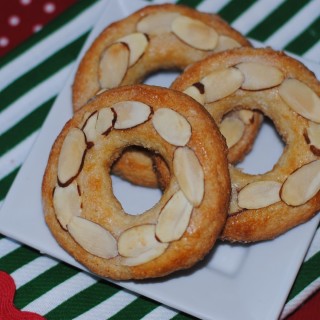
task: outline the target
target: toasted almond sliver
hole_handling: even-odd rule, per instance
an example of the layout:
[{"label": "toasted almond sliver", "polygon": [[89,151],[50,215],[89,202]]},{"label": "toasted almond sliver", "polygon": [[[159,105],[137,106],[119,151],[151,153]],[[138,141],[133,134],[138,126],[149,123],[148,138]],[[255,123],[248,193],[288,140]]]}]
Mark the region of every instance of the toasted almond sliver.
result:
[{"label": "toasted almond sliver", "polygon": [[148,15],[147,15],[140,20],[137,25],[137,31],[140,32],[151,35],[156,35],[164,33],[168,33],[171,32],[171,24],[176,17],[179,16],[179,12],[155,12],[157,13],[152,13]]},{"label": "toasted almond sliver", "polygon": [[88,142],[94,142],[96,137],[96,129],[95,129],[97,118],[97,112],[95,112],[88,118],[83,129],[82,129],[85,134],[87,143]]},{"label": "toasted almond sliver", "polygon": [[53,204],[57,218],[62,227],[67,231],[67,225],[74,216],[81,216],[81,198],[79,194],[76,181],[64,188],[62,187],[56,186],[53,196]]},{"label": "toasted almond sliver", "polygon": [[[155,235],[155,225],[151,224],[145,224],[133,227],[123,232],[120,236],[118,240],[118,249],[120,255],[126,258],[134,258],[133,261],[138,261],[137,265],[138,264],[143,263],[149,261],[162,254],[169,244],[165,243],[162,243],[158,241]],[[126,261],[126,264],[133,263],[130,259]]]},{"label": "toasted almond sliver", "polygon": [[138,125],[143,123],[148,120],[151,113],[151,108],[147,105],[141,102],[137,101],[124,101],[117,103],[112,106],[116,114],[116,121],[114,125],[114,129],[127,129]]},{"label": "toasted almond sliver", "polygon": [[241,47],[241,44],[239,43],[235,40],[234,39],[227,36],[221,35],[218,39],[218,43],[215,49],[214,48],[214,52],[219,52],[227,50],[234,48]]},{"label": "toasted almond sliver", "polygon": [[162,210],[159,217],[158,222],[156,226],[156,235],[158,239],[162,242],[168,242],[180,239],[187,228],[189,223],[193,207],[184,195],[182,191],[178,191],[168,202]]},{"label": "toasted almond sliver", "polygon": [[223,98],[230,95],[240,88],[244,80],[243,74],[237,68],[229,67],[231,68],[217,70],[204,77],[201,81],[205,88],[205,99],[206,103],[210,103]]},{"label": "toasted almond sliver", "polygon": [[245,186],[238,194],[238,204],[241,208],[250,209],[256,209],[263,208],[280,201],[281,200],[279,194],[281,187],[281,183],[274,181],[256,181],[258,182],[253,182]]},{"label": "toasted almond sliver", "polygon": [[245,109],[237,111],[236,110],[236,114],[239,116],[239,120],[240,119],[246,124],[250,124],[252,122],[254,115],[253,111],[249,110],[243,110]]},{"label": "toasted almond sliver", "polygon": [[116,42],[120,42],[125,43],[128,45],[130,53],[129,62],[129,67],[133,65],[138,61],[145,51],[148,45],[148,39],[145,34],[141,33],[133,33],[121,38]]},{"label": "toasted almond sliver", "polygon": [[225,137],[228,148],[230,148],[236,144],[241,138],[243,135],[245,128],[245,126],[243,122],[239,119],[235,117],[231,116],[226,116],[220,124],[219,128],[221,133]]},{"label": "toasted almond sliver", "polygon": [[99,89],[95,94],[96,96],[99,95],[108,90],[107,88],[101,88],[103,89]]},{"label": "toasted almond sliver", "polygon": [[154,114],[152,118],[152,122],[154,127],[161,137],[171,144],[178,146],[183,146],[187,144],[191,136],[191,127],[188,121],[181,115],[175,111],[171,109],[167,108],[159,108]]},{"label": "toasted almond sliver", "polygon": [[320,99],[317,95],[312,89],[302,82],[298,80],[294,79],[286,79],[279,88],[279,93],[282,99],[296,112],[302,116],[310,120],[315,122],[320,123]]},{"label": "toasted almond sliver", "polygon": [[126,230],[120,236],[118,240],[118,244],[119,254],[125,257],[135,257],[161,244],[155,237],[155,225],[151,224],[142,224],[144,225],[139,225]]},{"label": "toasted almond sliver", "polygon": [[99,80],[101,88],[105,88],[109,89],[119,86],[125,75],[129,66],[129,60],[130,54],[129,49],[127,44],[121,43],[114,43],[109,47],[105,50],[101,57],[99,65]]},{"label": "toasted almond sliver", "polygon": [[63,185],[68,183],[79,174],[83,160],[83,157],[87,146],[86,145],[85,136],[82,130],[76,128],[72,128],[67,135],[62,145],[58,162],[58,176],[59,182]]},{"label": "toasted almond sliver", "polygon": [[99,134],[104,134],[109,131],[112,127],[114,119],[114,114],[111,108],[103,108],[99,110],[97,118],[96,127],[96,133]]},{"label": "toasted almond sliver", "polygon": [[180,147],[175,150],[173,161],[173,170],[181,189],[186,197],[193,206],[198,206],[200,205],[204,195],[204,173],[201,165],[197,157],[194,152],[190,148],[186,147]]},{"label": "toasted almond sliver", "polygon": [[183,91],[183,92],[191,97],[202,105],[206,104],[205,103],[205,94],[200,92],[198,87],[194,85],[192,85]]},{"label": "toasted almond sliver", "polygon": [[229,208],[229,214],[232,214],[238,212],[242,210],[243,209],[238,206],[238,195],[237,186],[234,184],[232,184],[231,187],[231,196]]},{"label": "toasted almond sliver", "polygon": [[310,144],[311,145],[315,146],[318,149],[320,149],[320,124],[312,122],[309,122],[309,125],[307,129],[307,133]]},{"label": "toasted almond sliver", "polygon": [[312,198],[320,189],[320,160],[316,160],[303,166],[291,174],[284,183],[282,187],[280,196],[283,201],[289,205],[296,206],[302,205]]},{"label": "toasted almond sliver", "polygon": [[169,244],[167,243],[162,243],[162,245],[151,249],[137,256],[133,257],[123,257],[120,262],[124,265],[129,266],[136,266],[150,261],[162,255],[167,248]]},{"label": "toasted almond sliver", "polygon": [[278,68],[264,64],[253,62],[244,62],[235,66],[243,73],[245,79],[241,87],[246,90],[261,90],[274,87],[280,84],[284,80],[284,75]]},{"label": "toasted almond sliver", "polygon": [[86,111],[83,116],[82,120],[79,125],[78,127],[81,129],[83,128],[86,123],[88,119],[92,114],[92,112],[90,112]]},{"label": "toasted almond sliver", "polygon": [[177,36],[183,41],[189,45],[197,49],[204,50],[214,50],[218,42],[218,33],[211,27],[198,20],[192,19],[188,17],[184,16],[180,16],[175,18],[171,26],[173,33]]},{"label": "toasted almond sliver", "polygon": [[110,232],[102,227],[100,225],[86,219],[79,217],[73,217],[67,226],[69,232],[76,242],[87,251],[92,254],[99,257],[107,259],[117,256],[118,253],[117,248],[117,242]]}]

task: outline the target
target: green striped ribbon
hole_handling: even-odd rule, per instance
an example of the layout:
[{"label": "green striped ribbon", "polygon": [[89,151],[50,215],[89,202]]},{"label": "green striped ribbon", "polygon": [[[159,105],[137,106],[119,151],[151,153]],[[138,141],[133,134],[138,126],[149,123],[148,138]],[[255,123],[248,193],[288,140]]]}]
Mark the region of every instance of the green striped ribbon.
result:
[{"label": "green striped ribbon", "polygon": [[56,308],[46,314],[46,319],[73,319],[96,305],[109,298],[113,295],[119,291],[119,288],[111,284],[105,285],[106,282],[100,281],[95,283],[89,287],[81,291],[68,300],[64,302]]},{"label": "green striped ribbon", "polygon": [[[271,45],[273,36],[277,36],[282,29],[289,26],[292,34],[288,42],[284,43],[280,49],[287,50],[298,55],[319,61],[320,45],[320,5],[316,6],[316,1],[300,0],[292,0],[273,2],[249,0],[245,1],[237,0],[228,1],[194,0],[178,0],[177,3],[197,8],[218,8],[217,13],[231,24],[237,25],[243,23],[242,17],[254,10],[261,7],[260,18],[252,24],[250,30],[241,31],[247,36]],[[33,65],[8,82],[0,77],[0,119],[8,115],[10,119],[14,117],[16,105],[37,86],[48,85],[48,80],[72,66],[93,25],[88,25],[86,30],[79,34],[75,34],[73,38],[60,49],[52,48],[52,53],[44,57],[43,61]],[[6,129],[1,131],[0,142],[0,201],[4,199],[24,159],[21,154],[28,138],[36,136],[59,91],[55,90],[46,100],[27,107],[29,111],[21,116],[17,115],[17,121],[10,123]],[[74,319],[99,306],[109,299],[117,299],[117,295],[127,293],[123,289],[113,284],[90,277],[91,282],[78,290],[56,305],[44,315],[48,319]],[[36,302],[39,297],[43,297],[68,281],[71,281],[83,273],[72,267],[57,261],[55,264],[45,267],[40,274],[25,280],[23,284],[17,288],[15,303],[18,308],[26,308]],[[0,60],[0,73],[12,64],[19,62],[29,51],[38,46],[56,33],[62,32],[70,24],[91,10],[99,11],[94,7],[101,4],[101,0],[88,1],[83,0],[78,2],[21,45]],[[0,269],[14,275],[38,262],[42,256],[37,252],[25,246],[13,243],[5,237],[0,235]],[[167,308],[158,303],[143,297],[130,294],[129,303],[117,310],[107,319],[140,319],[152,313],[166,314],[166,318],[181,319],[195,319],[190,316]],[[320,252],[317,252],[304,262],[288,298],[287,304],[305,290],[310,285],[319,279]],[[312,18],[307,21],[302,30],[292,22],[299,16],[309,12]],[[16,165],[12,165],[10,161],[10,154],[20,154]],[[313,13],[317,8],[318,14]]]}]

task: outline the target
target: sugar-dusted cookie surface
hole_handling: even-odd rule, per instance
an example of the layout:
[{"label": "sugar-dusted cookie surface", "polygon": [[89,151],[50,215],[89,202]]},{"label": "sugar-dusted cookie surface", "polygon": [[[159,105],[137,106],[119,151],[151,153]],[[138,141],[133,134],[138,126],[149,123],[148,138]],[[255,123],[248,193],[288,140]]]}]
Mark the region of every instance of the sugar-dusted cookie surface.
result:
[{"label": "sugar-dusted cookie surface", "polygon": [[[192,65],[173,83],[172,88],[191,94],[199,101],[201,101],[221,128],[225,125],[232,126],[236,131],[238,119],[225,119],[224,115],[235,110],[258,110],[273,121],[275,127],[285,144],[283,152],[273,169],[263,174],[255,175],[247,174],[230,165],[232,185],[232,198],[229,215],[222,237],[232,241],[257,241],[273,238],[295,226],[309,220],[320,208],[320,90],[320,84],[313,73],[301,63],[281,52],[277,52],[270,49],[239,48],[216,54]],[[225,124],[225,120],[231,123]],[[197,90],[201,86],[201,91]]]},{"label": "sugar-dusted cookie surface", "polygon": [[[217,15],[200,12],[194,9],[179,5],[168,4],[150,5],[108,26],[96,39],[83,57],[76,74],[73,86],[73,106],[76,111],[95,95],[104,90],[124,85],[130,85],[140,83],[150,74],[159,70],[168,69],[177,69],[182,70],[194,62],[202,59],[212,53],[240,46],[250,46],[249,41]],[[158,187],[157,178],[153,170],[153,163],[147,153],[133,147],[125,151],[123,155],[113,167],[114,173],[136,184],[152,187]],[[257,113],[253,114],[248,122],[246,116],[235,113],[245,128],[246,133],[243,138],[236,141],[229,156],[231,162],[238,162],[250,148],[258,130],[261,120],[261,115]]]},{"label": "sugar-dusted cookie surface", "polygon": [[[53,145],[43,180],[42,191],[45,219],[52,233],[60,245],[91,271],[102,276],[114,279],[137,279],[163,276],[180,269],[189,268],[204,257],[212,247],[222,231],[227,215],[231,189],[227,158],[227,148],[224,140],[212,118],[203,107],[190,97],[180,92],[160,87],[141,85],[135,85],[111,89],[101,94],[75,113],[73,118],[66,124]],[[170,171],[170,180],[159,202],[150,209],[136,216],[126,213],[113,193],[110,175],[110,168],[122,151],[130,145],[138,145],[161,154]],[[205,139],[202,132],[206,132]]]}]

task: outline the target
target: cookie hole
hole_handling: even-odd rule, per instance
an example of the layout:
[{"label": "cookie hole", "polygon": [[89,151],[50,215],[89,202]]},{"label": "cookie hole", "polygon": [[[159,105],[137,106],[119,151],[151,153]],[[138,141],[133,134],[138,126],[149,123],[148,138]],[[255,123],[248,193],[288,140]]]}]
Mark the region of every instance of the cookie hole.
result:
[{"label": "cookie hole", "polygon": [[245,173],[252,174],[262,174],[272,170],[274,166],[278,161],[284,150],[285,144],[281,137],[278,133],[273,123],[269,118],[265,117],[260,130],[255,141],[252,149],[250,153],[245,157],[243,161],[236,165],[237,168],[242,169]]},{"label": "cookie hole", "polygon": [[[138,215],[143,213],[147,210],[152,208],[156,203],[158,203],[162,195],[160,188],[154,188],[142,187],[138,185],[132,183],[115,175],[111,175],[113,190],[115,196],[121,204],[126,213],[132,215]],[[135,147],[135,150],[139,149],[140,152],[147,154],[146,150],[142,148]],[[130,165],[134,174],[135,167],[132,165]],[[121,156],[115,164],[121,160],[122,156]],[[125,151],[129,151],[133,148],[129,148]],[[137,172],[140,169],[136,168]]]},{"label": "cookie hole", "polygon": [[160,70],[152,73],[148,75],[146,79],[144,81],[145,84],[152,85],[170,87],[170,86],[175,79],[181,74],[181,70],[173,70],[169,69],[171,70]]},{"label": "cookie hole", "polygon": [[130,183],[116,176],[112,175],[113,190],[114,194],[121,204],[126,213],[133,215],[138,215],[143,213],[147,210],[153,207],[160,199],[162,195],[160,189],[141,187]]}]

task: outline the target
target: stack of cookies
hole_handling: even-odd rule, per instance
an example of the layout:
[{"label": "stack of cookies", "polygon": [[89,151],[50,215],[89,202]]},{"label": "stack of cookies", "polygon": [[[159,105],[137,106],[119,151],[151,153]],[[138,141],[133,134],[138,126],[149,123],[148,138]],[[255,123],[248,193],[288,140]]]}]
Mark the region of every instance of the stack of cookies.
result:
[{"label": "stack of cookies", "polygon": [[[320,84],[312,72],[299,62],[283,53],[267,48],[253,48],[248,40],[217,16],[178,5],[165,4],[146,7],[121,20],[110,25],[97,37],[80,62],[73,84],[73,100],[74,116],[66,124],[52,147],[43,181],[42,192],[45,219],[52,233],[60,245],[91,271],[102,276],[120,280],[158,277],[193,266],[211,250],[218,239],[235,242],[253,242],[271,239],[310,219],[320,208]],[[281,156],[270,172],[256,175],[244,173],[235,166],[251,149],[264,117],[269,117],[286,145]],[[160,201],[147,211],[136,216],[126,213],[113,193],[111,173],[137,185],[153,188],[160,187],[163,192]],[[149,75],[164,69],[178,69],[182,71],[169,88],[140,84]]]}]

